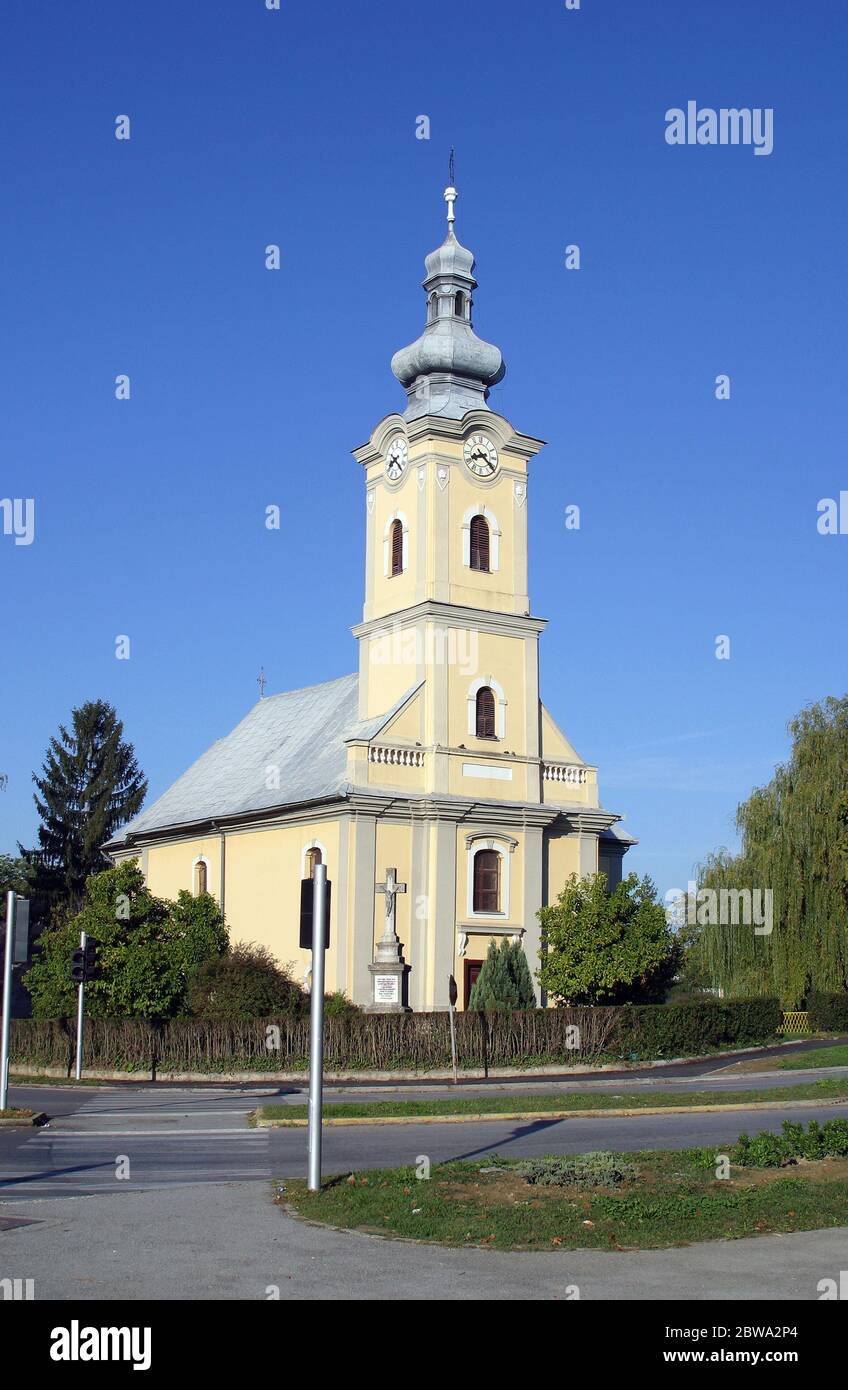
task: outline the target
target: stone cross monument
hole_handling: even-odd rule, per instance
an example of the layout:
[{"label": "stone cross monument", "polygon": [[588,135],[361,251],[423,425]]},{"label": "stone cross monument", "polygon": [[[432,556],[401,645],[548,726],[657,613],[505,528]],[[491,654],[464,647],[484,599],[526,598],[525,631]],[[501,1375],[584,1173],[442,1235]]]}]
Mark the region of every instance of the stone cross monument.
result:
[{"label": "stone cross monument", "polygon": [[398,882],[396,868],[387,868],[384,883],[377,883],[374,890],[385,897],[384,930],[377,944],[375,961],[368,967],[372,977],[372,1001],[368,1011],[386,1013],[405,1012],[409,1009],[405,1002],[405,989],[408,967],[404,962],[400,943],[396,931],[396,898],[398,893],[407,893],[407,884]]}]

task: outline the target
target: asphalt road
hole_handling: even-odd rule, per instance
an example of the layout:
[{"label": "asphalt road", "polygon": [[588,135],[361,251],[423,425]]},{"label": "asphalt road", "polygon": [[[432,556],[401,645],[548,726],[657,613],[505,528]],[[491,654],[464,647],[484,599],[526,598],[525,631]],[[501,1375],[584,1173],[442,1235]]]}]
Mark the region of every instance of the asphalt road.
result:
[{"label": "asphalt road", "polygon": [[[214,1183],[306,1174],[306,1129],[251,1130],[247,1125],[247,1112],[268,1099],[304,1101],[303,1091],[270,1087],[222,1089],[12,1088],[12,1103],[46,1110],[52,1118],[46,1127],[0,1131],[0,1202],[10,1203],[38,1196],[78,1196],[141,1191],[190,1183]],[[742,1130],[779,1129],[783,1120],[848,1116],[848,1102],[800,1108],[789,1102],[778,1110],[632,1117],[578,1117],[573,1119],[386,1126],[329,1127],[324,1130],[324,1171],[329,1174],[350,1169],[408,1164],[424,1153],[434,1160],[534,1155],[595,1149],[675,1148],[727,1144]],[[797,1075],[779,1073],[761,1080],[775,1091],[798,1080]],[[681,1096],[695,1083],[680,1081]]]}]

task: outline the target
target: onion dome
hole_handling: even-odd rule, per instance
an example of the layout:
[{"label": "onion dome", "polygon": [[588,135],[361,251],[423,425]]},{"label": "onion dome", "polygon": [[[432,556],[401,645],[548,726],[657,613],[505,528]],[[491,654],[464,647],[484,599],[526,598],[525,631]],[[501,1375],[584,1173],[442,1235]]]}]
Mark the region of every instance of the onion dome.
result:
[{"label": "onion dome", "polygon": [[395,353],[391,363],[392,372],[406,389],[408,400],[404,418],[411,420],[427,415],[461,419],[468,410],[486,408],[488,389],[504,377],[505,365],[499,348],[477,337],[472,328],[472,292],[478,285],[473,276],[474,256],[456,240],[453,227],[456,189],[449,185],[444,195],[448,205],[448,232],[444,243],[425,258],[426,277],[422,283],[427,295],[427,324],[421,336],[413,343]]}]

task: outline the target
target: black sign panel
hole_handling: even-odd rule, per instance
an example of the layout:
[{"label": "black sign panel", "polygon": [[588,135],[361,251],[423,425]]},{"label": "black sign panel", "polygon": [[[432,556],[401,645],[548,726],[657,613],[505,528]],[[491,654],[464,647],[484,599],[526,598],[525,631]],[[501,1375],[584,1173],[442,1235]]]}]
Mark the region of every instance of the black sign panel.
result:
[{"label": "black sign panel", "polygon": [[15,905],[13,945],[13,964],[25,963],[28,959],[29,943],[29,924],[30,900],[16,896]]},{"label": "black sign panel", "polygon": [[[313,940],[313,918],[314,880],[310,878],[301,881],[300,926],[300,947],[311,951]],[[330,943],[330,918],[331,896],[331,882],[327,880],[326,885],[325,906],[326,910],[325,917],[324,947],[328,950]]]}]

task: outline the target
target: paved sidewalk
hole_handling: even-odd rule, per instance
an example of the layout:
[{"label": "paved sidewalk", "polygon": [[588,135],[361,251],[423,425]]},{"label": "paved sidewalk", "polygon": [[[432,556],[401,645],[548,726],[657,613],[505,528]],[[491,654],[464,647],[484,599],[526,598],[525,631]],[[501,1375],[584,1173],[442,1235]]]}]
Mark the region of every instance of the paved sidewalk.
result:
[{"label": "paved sidewalk", "polygon": [[288,1217],[272,1203],[269,1183],[249,1181],[82,1198],[65,1198],[0,1205],[0,1218],[36,1222],[0,1231],[0,1277],[34,1278],[36,1299],[266,1299],[268,1286],[278,1286],[280,1299],[417,1300],[464,1300],[567,1299],[569,1286],[578,1285],[582,1300],[692,1300],[733,1299],[816,1300],[818,1282],[848,1267],[848,1228],[700,1245],[663,1251],[625,1253],[592,1251],[510,1254],[478,1250],[453,1250],[319,1229]]}]

